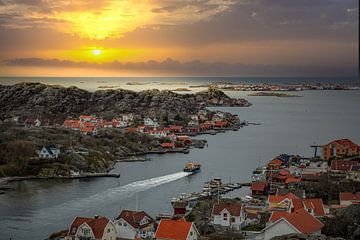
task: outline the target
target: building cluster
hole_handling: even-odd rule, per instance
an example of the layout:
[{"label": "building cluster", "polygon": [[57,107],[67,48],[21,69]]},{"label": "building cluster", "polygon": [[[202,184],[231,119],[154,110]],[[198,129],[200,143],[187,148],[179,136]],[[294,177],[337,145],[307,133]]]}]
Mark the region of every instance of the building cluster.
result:
[{"label": "building cluster", "polygon": [[63,238],[65,240],[80,240],[84,239],[95,240],[105,240],[128,239],[154,239],[165,240],[174,239],[195,240],[199,238],[199,233],[194,223],[186,221],[182,218],[174,220],[170,219],[163,219],[156,221],[144,211],[139,211],[123,210],[118,217],[113,220],[106,217],[102,217],[96,216],[92,218],[86,217],[76,217],[71,223]]},{"label": "building cluster", "polygon": [[127,127],[133,123],[134,119],[134,115],[132,114],[125,114],[117,118],[115,118],[111,120],[106,120],[99,118],[95,116],[83,115],[79,116],[79,119],[66,119],[63,124],[64,127],[79,131],[84,134],[87,135],[96,135],[99,128],[123,128]]}]

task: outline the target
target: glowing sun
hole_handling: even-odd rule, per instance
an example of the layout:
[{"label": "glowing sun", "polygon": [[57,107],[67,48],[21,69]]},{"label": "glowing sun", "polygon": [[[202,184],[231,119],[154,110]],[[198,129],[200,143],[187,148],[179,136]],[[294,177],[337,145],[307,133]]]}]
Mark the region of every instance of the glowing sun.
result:
[{"label": "glowing sun", "polygon": [[96,49],[91,52],[95,55],[99,55],[103,52],[101,51],[102,50]]}]

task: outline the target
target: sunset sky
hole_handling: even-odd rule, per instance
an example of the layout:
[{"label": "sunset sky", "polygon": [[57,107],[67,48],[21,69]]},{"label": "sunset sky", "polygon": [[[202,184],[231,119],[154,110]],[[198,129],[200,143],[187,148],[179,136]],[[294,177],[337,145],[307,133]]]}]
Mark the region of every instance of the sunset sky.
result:
[{"label": "sunset sky", "polygon": [[357,72],[358,58],[358,0],[101,0],[0,0],[0,76],[7,76],[336,76],[354,76]]}]

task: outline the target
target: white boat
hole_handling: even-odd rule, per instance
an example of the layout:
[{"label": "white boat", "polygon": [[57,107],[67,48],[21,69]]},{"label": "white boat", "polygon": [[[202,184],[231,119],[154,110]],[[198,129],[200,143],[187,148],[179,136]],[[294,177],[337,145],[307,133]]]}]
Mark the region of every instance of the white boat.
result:
[{"label": "white boat", "polygon": [[245,202],[248,202],[252,200],[253,198],[250,196],[246,195],[243,197],[241,197],[241,200]]}]

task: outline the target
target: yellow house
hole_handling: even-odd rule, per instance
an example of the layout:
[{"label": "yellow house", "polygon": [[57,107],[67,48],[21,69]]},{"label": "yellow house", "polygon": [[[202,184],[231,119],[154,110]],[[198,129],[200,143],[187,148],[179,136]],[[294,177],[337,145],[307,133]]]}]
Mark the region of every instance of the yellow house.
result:
[{"label": "yellow house", "polygon": [[345,157],[355,156],[359,155],[359,146],[348,139],[338,139],[340,140],[335,140],[323,146],[323,156],[324,160],[328,160],[333,157],[339,158],[341,159]]}]

